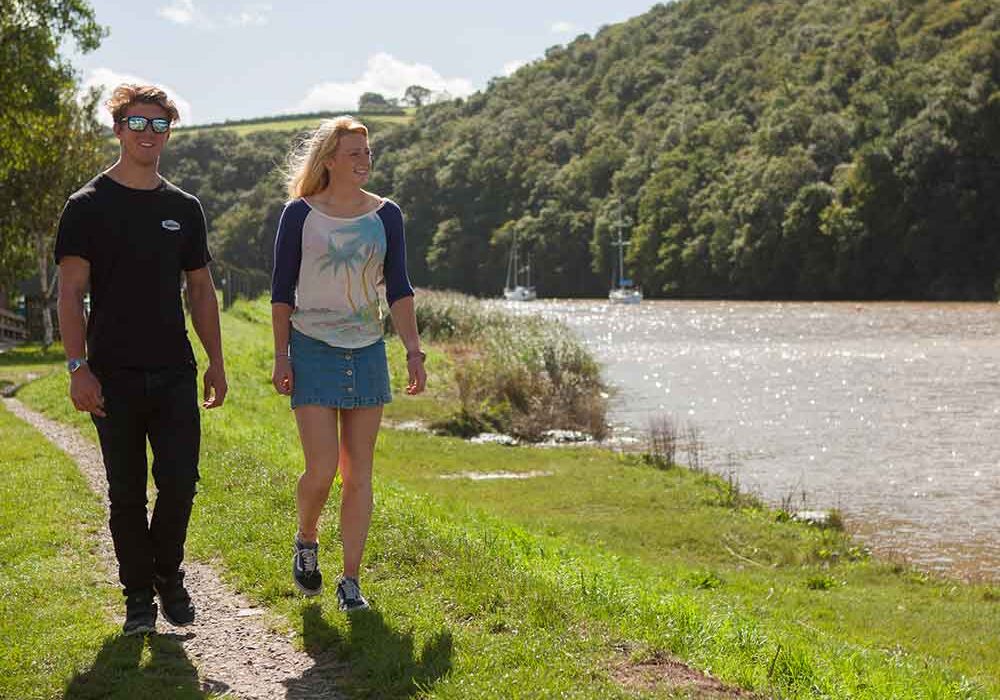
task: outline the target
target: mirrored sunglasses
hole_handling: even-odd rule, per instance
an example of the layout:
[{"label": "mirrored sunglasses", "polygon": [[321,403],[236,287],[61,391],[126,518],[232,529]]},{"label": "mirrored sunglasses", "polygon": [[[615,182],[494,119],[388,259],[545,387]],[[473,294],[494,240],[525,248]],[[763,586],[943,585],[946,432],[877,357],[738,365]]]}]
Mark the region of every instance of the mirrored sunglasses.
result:
[{"label": "mirrored sunglasses", "polygon": [[136,132],[145,132],[147,125],[151,125],[153,133],[161,134],[166,133],[170,127],[170,120],[166,118],[149,118],[142,116],[130,116],[119,119],[119,123],[126,123],[129,130]]}]

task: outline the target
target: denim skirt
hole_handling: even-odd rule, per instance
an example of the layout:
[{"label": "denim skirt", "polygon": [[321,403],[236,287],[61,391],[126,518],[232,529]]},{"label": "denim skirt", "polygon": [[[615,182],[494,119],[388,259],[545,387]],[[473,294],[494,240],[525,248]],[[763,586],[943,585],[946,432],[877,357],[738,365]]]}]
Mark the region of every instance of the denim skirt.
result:
[{"label": "denim skirt", "polygon": [[349,409],[382,405],[392,400],[384,339],[380,339],[371,345],[360,348],[339,348],[308,336],[292,328],[290,342],[290,357],[293,374],[293,388],[291,403],[292,409],[305,405],[317,405],[343,409]]}]

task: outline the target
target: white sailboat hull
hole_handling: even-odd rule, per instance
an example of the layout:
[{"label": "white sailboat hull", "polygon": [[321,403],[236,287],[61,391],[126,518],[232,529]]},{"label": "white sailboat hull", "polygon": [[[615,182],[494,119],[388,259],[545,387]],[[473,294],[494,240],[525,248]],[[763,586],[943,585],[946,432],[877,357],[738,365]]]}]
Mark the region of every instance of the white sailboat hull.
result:
[{"label": "white sailboat hull", "polygon": [[503,293],[506,300],[511,301],[531,301],[537,299],[537,294],[534,287],[527,287],[519,285],[512,288],[505,288]]},{"label": "white sailboat hull", "polygon": [[637,289],[616,288],[609,291],[609,300],[611,303],[630,304],[637,304],[641,302],[643,298],[642,292]]}]

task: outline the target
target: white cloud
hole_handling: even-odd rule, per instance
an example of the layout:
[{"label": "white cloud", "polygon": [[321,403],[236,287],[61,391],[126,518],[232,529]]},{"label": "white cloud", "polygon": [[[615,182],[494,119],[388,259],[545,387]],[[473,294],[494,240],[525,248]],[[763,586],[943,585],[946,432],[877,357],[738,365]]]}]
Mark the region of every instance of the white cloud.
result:
[{"label": "white cloud", "polygon": [[550,28],[552,33],[563,34],[568,34],[577,31],[577,27],[573,23],[565,21],[557,21],[552,24]]},{"label": "white cloud", "polygon": [[474,90],[472,83],[464,78],[445,78],[428,65],[416,63],[405,63],[386,53],[381,52],[369,57],[365,72],[352,82],[327,82],[313,86],[304,99],[287,111],[292,112],[306,112],[326,110],[356,109],[361,95],[366,92],[376,92],[387,98],[402,97],[407,87],[414,85],[421,85],[439,96],[459,97],[471,94]]},{"label": "white cloud", "polygon": [[158,15],[170,21],[180,24],[189,24],[195,19],[196,11],[193,4],[193,0],[174,0],[174,4],[160,7],[156,10]]},{"label": "white cloud", "polygon": [[530,62],[526,60],[514,60],[508,62],[503,65],[503,74],[506,76],[510,76],[520,68],[528,64]]},{"label": "white cloud", "polygon": [[268,3],[252,3],[243,6],[239,13],[227,16],[229,23],[233,25],[244,26],[264,26],[269,23],[272,10],[272,5]]},{"label": "white cloud", "polygon": [[107,126],[112,126],[111,116],[103,106],[104,101],[108,99],[116,86],[122,83],[153,84],[163,89],[174,102],[180,115],[180,122],[185,125],[192,125],[192,112],[190,103],[180,95],[177,91],[166,85],[130,74],[120,73],[107,68],[98,68],[89,73],[82,86],[82,90],[86,92],[91,88],[96,87],[101,90],[101,103],[98,111],[100,121]]}]

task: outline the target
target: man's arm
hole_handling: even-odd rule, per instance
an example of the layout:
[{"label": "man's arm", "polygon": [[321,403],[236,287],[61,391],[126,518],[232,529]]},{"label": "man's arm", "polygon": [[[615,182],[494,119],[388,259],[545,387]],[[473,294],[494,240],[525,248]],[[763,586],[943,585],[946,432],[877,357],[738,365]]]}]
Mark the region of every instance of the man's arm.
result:
[{"label": "man's arm", "polygon": [[[59,278],[57,308],[60,331],[67,359],[86,359],[86,317],[84,305],[84,296],[89,286],[90,272],[90,263],[82,257],[67,255],[60,260],[58,271]],[[70,397],[75,408],[102,417],[106,415],[103,409],[104,401],[101,385],[88,366],[84,364],[70,374]]]},{"label": "man's arm", "polygon": [[218,304],[213,280],[208,266],[185,272],[187,285],[188,301],[195,330],[208,356],[209,364],[204,376],[203,408],[215,408],[223,404],[228,388],[225,373]]}]

